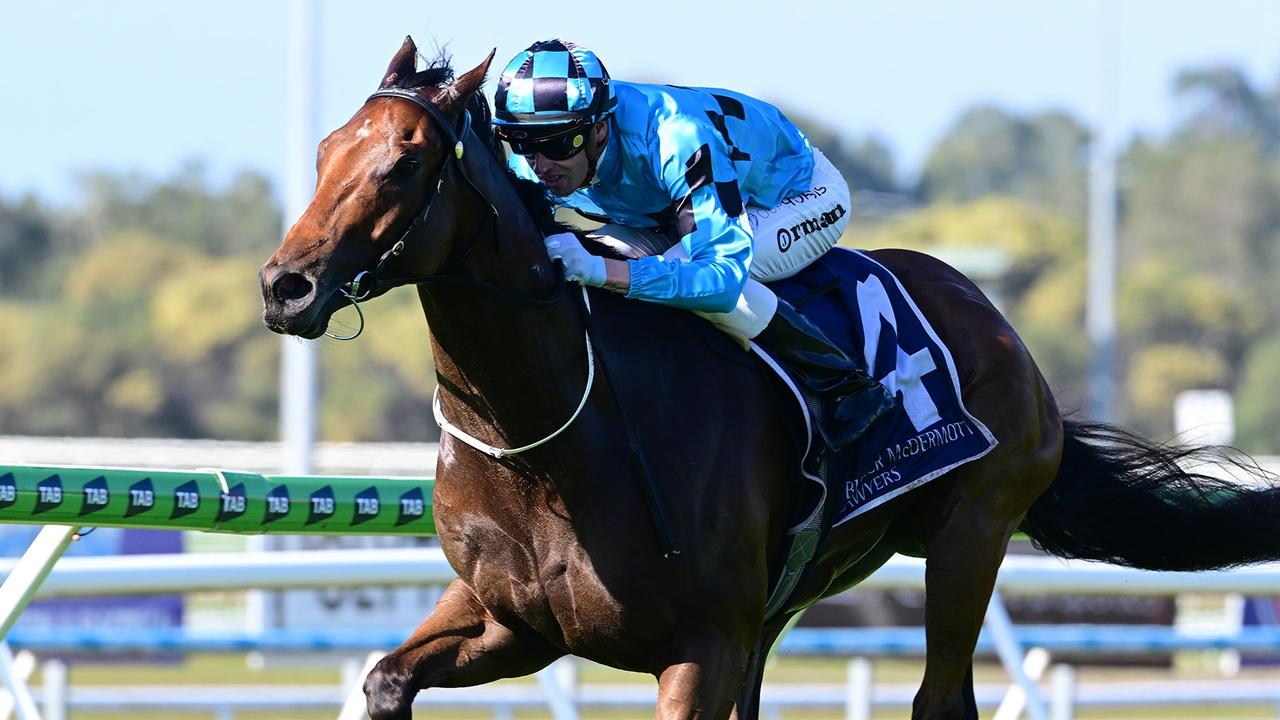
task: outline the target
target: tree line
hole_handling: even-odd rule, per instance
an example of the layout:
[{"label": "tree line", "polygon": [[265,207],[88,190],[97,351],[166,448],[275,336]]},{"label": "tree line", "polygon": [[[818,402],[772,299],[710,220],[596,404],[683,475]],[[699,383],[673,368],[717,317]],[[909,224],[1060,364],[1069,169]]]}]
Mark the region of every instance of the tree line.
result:
[{"label": "tree line", "polygon": [[[51,208],[33,196],[0,205],[0,433],[269,439],[276,437],[280,339],[262,327],[256,269],[279,242],[282,214],[267,178],[249,171],[216,188],[196,162],[163,179],[101,173],[85,177],[79,201],[71,208]],[[1173,396],[1187,388],[1226,388],[1236,396],[1238,444],[1254,452],[1279,452],[1280,403],[1269,394],[1280,379],[1280,151],[1280,86],[1259,88],[1237,69],[1213,67],[1185,71],[1173,83],[1180,113],[1173,132],[1161,138],[1137,137],[1119,153],[1119,421],[1157,437],[1171,434]],[[987,105],[966,109],[932,148],[917,181],[903,182],[887,144],[873,137],[844,138],[813,119],[792,115],[843,173],[855,192],[854,218],[842,243],[855,248],[906,247],[944,254],[998,248],[1008,265],[989,287],[1040,364],[1065,409],[1084,408],[1089,350],[1084,328],[1088,129],[1082,120],[1064,112],[1018,113]],[[371,303],[367,331],[357,343],[322,342],[321,435],[330,440],[420,440],[436,436],[429,405],[434,376],[424,323],[413,292],[398,289]]]}]

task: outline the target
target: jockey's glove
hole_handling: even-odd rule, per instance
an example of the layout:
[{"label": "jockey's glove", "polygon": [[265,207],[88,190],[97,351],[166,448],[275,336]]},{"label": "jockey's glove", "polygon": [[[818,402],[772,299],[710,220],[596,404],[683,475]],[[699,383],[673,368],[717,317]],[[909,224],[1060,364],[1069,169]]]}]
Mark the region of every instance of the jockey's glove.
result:
[{"label": "jockey's glove", "polygon": [[544,243],[551,260],[559,260],[563,263],[566,280],[588,286],[599,287],[603,286],[606,280],[606,270],[604,258],[590,254],[575,235],[571,233],[558,233],[545,237]]}]

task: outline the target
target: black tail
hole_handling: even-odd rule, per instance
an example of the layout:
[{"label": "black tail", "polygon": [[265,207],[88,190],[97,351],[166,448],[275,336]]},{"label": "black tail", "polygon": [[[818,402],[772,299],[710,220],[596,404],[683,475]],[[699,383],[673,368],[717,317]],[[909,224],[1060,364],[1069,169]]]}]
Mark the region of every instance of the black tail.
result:
[{"label": "black tail", "polygon": [[[1066,421],[1062,463],[1053,484],[1030,508],[1020,527],[1043,550],[1061,557],[1088,559],[1153,570],[1209,570],[1280,559],[1280,485],[1251,459],[1231,457],[1222,448],[1186,448],[1155,444],[1108,424]],[[1256,480],[1248,484],[1187,471],[1185,463],[1207,462],[1244,471]]]}]

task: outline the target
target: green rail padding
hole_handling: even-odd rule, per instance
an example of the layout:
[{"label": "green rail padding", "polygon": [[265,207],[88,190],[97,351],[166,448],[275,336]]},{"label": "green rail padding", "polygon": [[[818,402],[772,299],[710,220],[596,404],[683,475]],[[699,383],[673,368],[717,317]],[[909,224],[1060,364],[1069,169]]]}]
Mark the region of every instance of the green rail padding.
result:
[{"label": "green rail padding", "polygon": [[432,507],[433,478],[392,478],[309,476],[267,476],[239,471],[201,470],[195,471],[65,466],[0,466],[0,523],[40,524],[206,531],[237,534],[322,534],[435,535]]}]

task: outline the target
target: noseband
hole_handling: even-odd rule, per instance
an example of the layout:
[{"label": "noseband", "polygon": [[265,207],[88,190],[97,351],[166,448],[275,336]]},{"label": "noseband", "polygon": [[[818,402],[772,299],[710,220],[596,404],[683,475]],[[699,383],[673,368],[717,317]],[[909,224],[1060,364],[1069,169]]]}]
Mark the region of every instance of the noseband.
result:
[{"label": "noseband", "polygon": [[[338,289],[357,311],[360,325],[351,335],[340,336],[326,331],[324,335],[337,340],[353,340],[362,333],[365,319],[358,303],[368,299],[380,288],[415,282],[415,278],[382,278],[378,274],[387,262],[402,253],[410,236],[425,225],[436,198],[440,196],[450,164],[456,163],[457,169],[465,182],[488,206],[491,218],[497,218],[500,214],[488,197],[470,177],[462,161],[464,153],[464,138],[472,132],[470,112],[464,107],[461,116],[461,131],[457,130],[441,110],[417,92],[400,88],[388,88],[376,91],[365,102],[381,97],[393,97],[409,101],[424,109],[453,144],[453,153],[446,154],[442,163],[434,192],[424,199],[422,207],[397,241],[378,260],[372,269],[360,271],[351,281]],[[483,223],[477,227],[476,236],[483,227]]]}]

